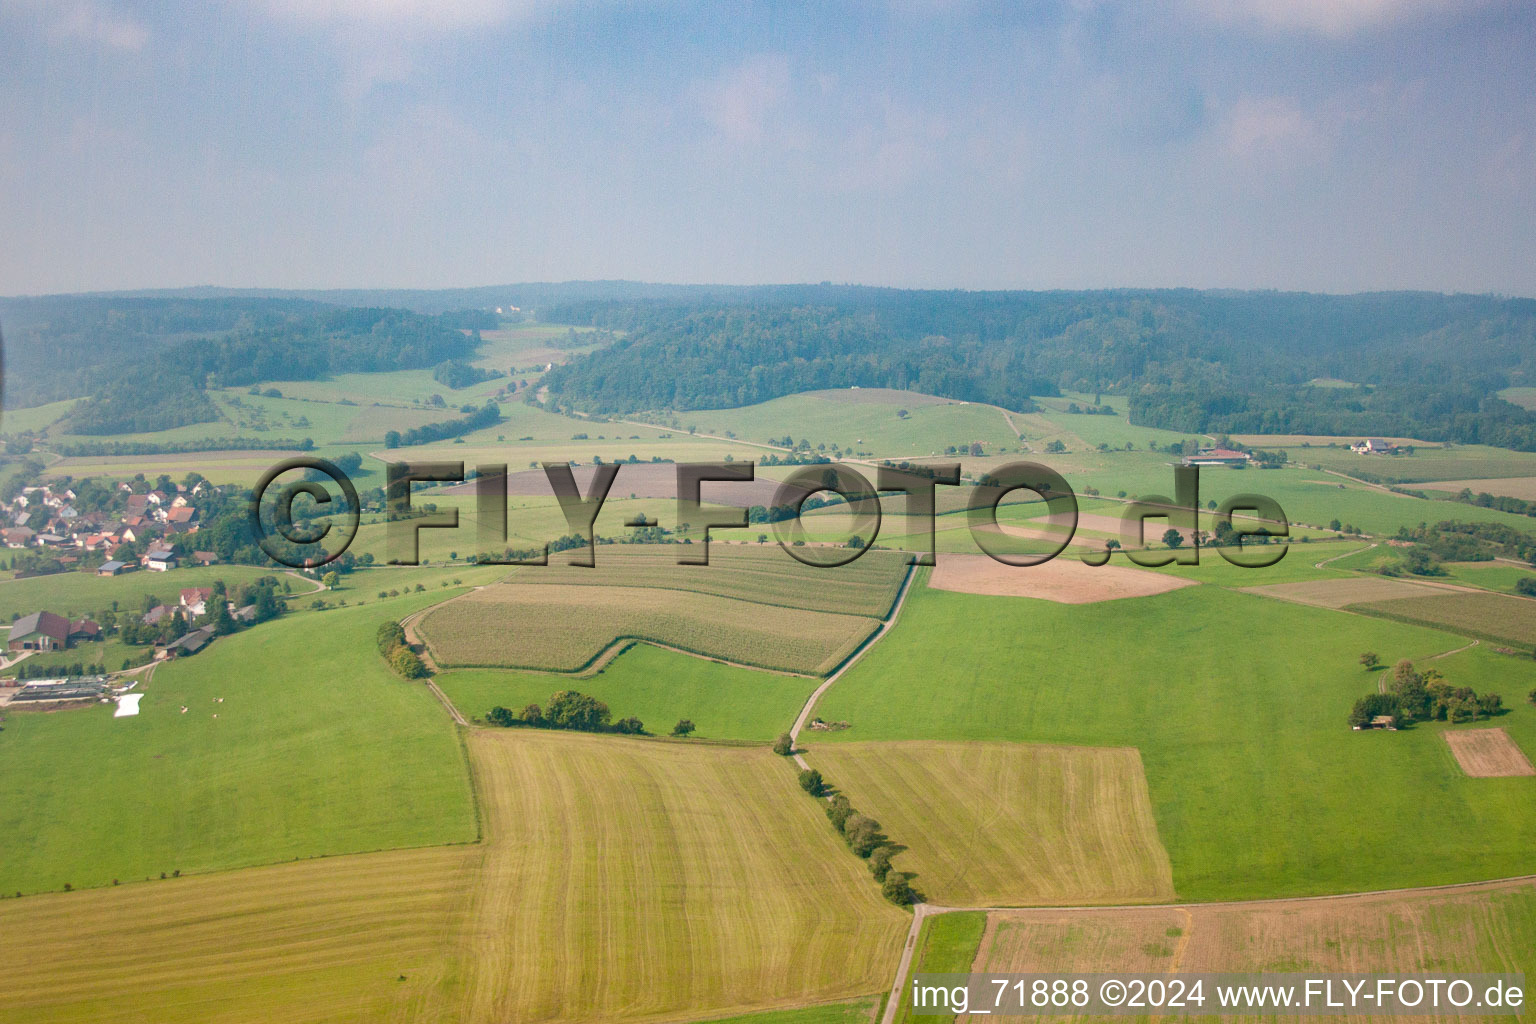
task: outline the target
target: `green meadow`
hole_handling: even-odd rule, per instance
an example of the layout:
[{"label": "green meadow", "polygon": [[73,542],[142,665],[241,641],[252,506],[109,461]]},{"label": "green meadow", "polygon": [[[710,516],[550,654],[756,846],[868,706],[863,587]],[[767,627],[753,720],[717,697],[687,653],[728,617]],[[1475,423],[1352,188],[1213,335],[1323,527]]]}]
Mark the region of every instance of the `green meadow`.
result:
[{"label": "green meadow", "polygon": [[[1464,645],[1464,638],[1441,631],[1280,602],[1205,584],[1147,598],[1071,606],[1020,598],[974,596],[920,589],[912,594],[898,626],[826,694],[816,710],[823,718],[850,721],[852,728],[814,740],[977,739],[1139,747],[1144,761],[1161,836],[1171,856],[1176,890],[1187,899],[1236,899],[1435,884],[1536,872],[1536,778],[1468,779],[1459,772],[1435,724],[1392,733],[1353,733],[1344,720],[1354,699],[1375,689],[1377,677],[1357,665],[1361,651],[1376,650],[1388,665],[1403,657],[1419,660]],[[1455,662],[1450,680],[1481,690],[1513,684],[1482,661]],[[1500,720],[1535,754],[1536,708],[1521,702]]]},{"label": "green meadow", "polygon": [[219,640],[195,657],[160,666],[147,684],[137,717],[115,718],[111,704],[54,712],[8,709],[0,744],[0,892],[29,892],[108,885],[178,871],[189,873],[356,852],[474,841],[477,827],[464,755],[452,724],[426,688],[395,677],[378,655],[374,637],[379,622],[405,615],[443,597],[440,591],[355,608],[294,614]]},{"label": "green meadow", "polygon": [[486,669],[446,670],[435,680],[464,715],[482,718],[498,704],[518,711],[530,703],[545,704],[554,692],[570,688],[596,697],[609,705],[615,719],[632,715],[641,719],[649,732],[665,735],[681,718],[695,722],[698,738],[770,741],[789,728],[817,680],[745,669],[637,643],[589,678],[550,673]]},{"label": "green meadow", "polygon": [[[71,572],[0,582],[0,619],[8,620],[34,611],[45,610],[73,617],[87,616],[106,609],[138,611],[149,594],[160,603],[176,605],[181,589],[210,586],[215,580],[223,580],[229,588],[266,576],[278,575],[278,570],[239,565],[188,566],[165,573],[141,570],[114,577],[98,577],[93,571]],[[293,579],[293,590],[301,591],[311,586]]]},{"label": "green meadow", "polygon": [[846,389],[793,395],[742,408],[678,412],[674,421],[683,431],[696,427],[698,432],[758,442],[780,442],[786,436],[848,451],[867,451],[878,457],[925,456],[941,455],[946,447],[980,443],[987,452],[1002,448],[1020,451],[1020,439],[998,408],[910,393],[875,389]]}]

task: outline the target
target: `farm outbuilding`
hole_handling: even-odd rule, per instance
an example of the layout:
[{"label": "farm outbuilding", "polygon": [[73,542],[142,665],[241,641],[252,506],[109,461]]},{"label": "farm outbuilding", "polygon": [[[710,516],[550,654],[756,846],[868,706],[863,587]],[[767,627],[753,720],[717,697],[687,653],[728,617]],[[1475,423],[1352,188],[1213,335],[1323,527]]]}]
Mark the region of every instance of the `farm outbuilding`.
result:
[{"label": "farm outbuilding", "polygon": [[17,619],[11,629],[8,641],[8,648],[13,651],[53,651],[67,648],[71,631],[71,623],[67,618],[47,611],[38,611]]}]

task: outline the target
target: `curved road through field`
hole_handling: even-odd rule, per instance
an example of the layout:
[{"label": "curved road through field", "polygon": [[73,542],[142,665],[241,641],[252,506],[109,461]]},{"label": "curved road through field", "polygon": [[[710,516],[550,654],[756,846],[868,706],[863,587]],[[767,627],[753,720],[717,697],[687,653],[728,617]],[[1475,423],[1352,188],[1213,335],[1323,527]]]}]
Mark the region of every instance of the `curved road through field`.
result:
[{"label": "curved road through field", "polygon": [[[812,692],[799,713],[790,731],[791,741],[798,741],[799,734],[805,726],[814,707],[824,693],[876,643],[893,627],[909,593],[917,572],[917,565],[909,565],[901,586],[889,615],[884,619],[876,632],[872,635]],[[808,765],[798,752],[793,756],[802,769],[809,769]]]}]

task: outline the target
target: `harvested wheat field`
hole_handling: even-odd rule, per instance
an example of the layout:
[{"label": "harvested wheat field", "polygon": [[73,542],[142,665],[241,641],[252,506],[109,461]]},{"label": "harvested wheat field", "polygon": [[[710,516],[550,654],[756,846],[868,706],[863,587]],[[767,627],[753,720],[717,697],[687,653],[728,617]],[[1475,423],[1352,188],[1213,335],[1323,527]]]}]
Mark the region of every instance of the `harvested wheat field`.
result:
[{"label": "harvested wheat field", "polygon": [[1502,728],[1481,728],[1442,733],[1462,769],[1469,777],[1507,777],[1536,775],[1536,767]]},{"label": "harvested wheat field", "polygon": [[877,819],[893,842],[908,847],[894,861],[902,869],[916,874],[913,884],[932,903],[961,906],[1154,902],[1173,898],[1170,860],[1158,836],[1139,752],[1132,748],[1098,748],[1005,743],[897,742],[893,743],[828,743],[814,746],[808,758],[859,811]]},{"label": "harvested wheat field", "polygon": [[847,657],[879,626],[875,618],[768,605],[693,592],[657,588],[505,583],[489,586],[432,609],[417,627],[439,665],[459,667],[513,667],[565,672],[581,671],[619,639],[636,639],[745,665],[806,674],[826,674]]},{"label": "harvested wheat field", "polygon": [[1427,490],[1441,491],[1456,494],[1465,489],[1471,490],[1474,494],[1487,493],[1497,496],[1506,496],[1529,501],[1536,500],[1536,476],[1425,482],[1414,486]]},{"label": "harvested wheat field", "polygon": [[0,988],[0,1022],[250,1022],[296,1024],[320,1020],[364,1024],[387,1020],[450,1021],[459,1019],[442,1002],[441,984],[456,971],[454,952],[482,852],[465,846],[336,858],[69,893],[54,893],[0,902],[0,957],[6,977]]},{"label": "harvested wheat field", "polygon": [[1339,898],[1142,909],[1000,911],[990,915],[973,970],[1003,973],[1055,972],[1180,973],[1253,972],[1380,973],[1521,972],[1536,976],[1536,881],[1526,880],[1472,887]]},{"label": "harvested wheat field", "polygon": [[712,1018],[751,1010],[864,996],[884,987],[910,917],[884,900],[862,864],[845,849],[783,761],[766,750],[529,731],[472,732],[467,740],[481,799],[485,836],[481,844],[345,857],[0,901],[0,1022],[307,1024],[317,1021],[499,1024],[506,1021],[636,1021]]},{"label": "harvested wheat field", "polygon": [[1081,604],[1158,594],[1191,585],[1195,582],[1166,574],[1109,564],[1093,568],[1072,557],[1062,556],[1036,566],[1008,566],[986,555],[940,553],[937,557],[928,585],[936,589],[984,595],[1029,597],[1067,604]]},{"label": "harvested wheat field", "polygon": [[815,802],[800,791],[788,766],[765,748],[733,748],[517,730],[471,733],[470,746],[488,816],[485,872],[466,938],[471,956],[465,1021],[676,1020],[863,995],[886,985],[910,917],[885,901],[863,865],[838,841]]},{"label": "harvested wheat field", "polygon": [[1443,590],[1409,581],[1386,577],[1357,577],[1353,578],[1336,578],[1242,588],[1243,592],[1322,608],[1341,609],[1357,603],[1442,594]]}]

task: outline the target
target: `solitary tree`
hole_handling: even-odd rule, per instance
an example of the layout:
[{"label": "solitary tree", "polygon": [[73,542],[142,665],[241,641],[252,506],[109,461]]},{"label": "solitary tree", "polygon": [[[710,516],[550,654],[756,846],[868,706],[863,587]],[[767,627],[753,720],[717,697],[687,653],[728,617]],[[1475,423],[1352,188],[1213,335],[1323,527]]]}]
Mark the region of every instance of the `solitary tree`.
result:
[{"label": "solitary tree", "polygon": [[1372,669],[1378,666],[1380,662],[1378,654],[1374,652],[1363,652],[1359,658],[1359,663],[1367,669]]},{"label": "solitary tree", "polygon": [[793,740],[789,733],[782,733],[775,741],[772,748],[775,753],[781,756],[790,756],[793,752]]},{"label": "solitary tree", "polygon": [[671,735],[675,737],[686,737],[695,731],[695,725],[689,719],[682,719],[677,722],[672,730]]},{"label": "solitary tree", "polygon": [[1163,534],[1162,538],[1164,545],[1171,549],[1178,549],[1183,543],[1184,539],[1182,534],[1176,529],[1170,528]]}]

